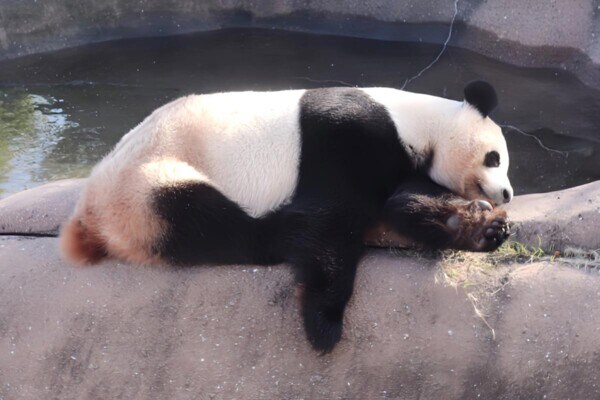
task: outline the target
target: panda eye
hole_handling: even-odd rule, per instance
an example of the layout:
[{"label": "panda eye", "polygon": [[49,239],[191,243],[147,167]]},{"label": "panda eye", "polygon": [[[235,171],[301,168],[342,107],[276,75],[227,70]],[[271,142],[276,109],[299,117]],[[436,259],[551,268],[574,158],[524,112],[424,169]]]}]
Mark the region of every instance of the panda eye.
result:
[{"label": "panda eye", "polygon": [[500,158],[499,153],[495,151],[490,151],[492,152],[488,152],[485,156],[484,163],[485,166],[490,168],[495,167],[499,167],[500,163]]}]

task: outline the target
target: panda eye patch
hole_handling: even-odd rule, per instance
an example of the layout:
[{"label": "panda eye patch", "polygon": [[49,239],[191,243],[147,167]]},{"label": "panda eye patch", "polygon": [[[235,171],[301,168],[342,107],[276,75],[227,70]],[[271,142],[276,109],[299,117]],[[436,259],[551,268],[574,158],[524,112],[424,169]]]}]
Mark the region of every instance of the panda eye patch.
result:
[{"label": "panda eye patch", "polygon": [[494,151],[490,151],[485,155],[484,164],[485,166],[490,168],[495,167],[499,167],[500,163],[500,157],[498,152]]}]

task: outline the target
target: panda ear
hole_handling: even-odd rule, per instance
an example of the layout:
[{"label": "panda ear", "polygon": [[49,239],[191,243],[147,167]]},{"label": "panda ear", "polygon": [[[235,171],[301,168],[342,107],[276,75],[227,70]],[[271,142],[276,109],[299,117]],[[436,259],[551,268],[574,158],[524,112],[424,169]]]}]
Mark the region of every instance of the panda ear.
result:
[{"label": "panda ear", "polygon": [[495,108],[498,102],[496,92],[492,85],[484,81],[472,81],[466,85],[464,91],[465,101],[477,109],[484,118],[488,116]]}]

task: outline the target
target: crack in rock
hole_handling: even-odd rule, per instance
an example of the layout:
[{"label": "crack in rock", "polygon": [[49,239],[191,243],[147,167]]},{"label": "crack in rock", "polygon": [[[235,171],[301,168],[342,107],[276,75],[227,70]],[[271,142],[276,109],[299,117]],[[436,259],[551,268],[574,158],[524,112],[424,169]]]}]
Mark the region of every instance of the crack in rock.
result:
[{"label": "crack in rock", "polygon": [[407,85],[414,80],[418,79],[421,75],[431,68],[441,57],[445,51],[450,40],[452,36],[453,28],[456,18],[458,14],[458,1],[460,0],[455,0],[454,5],[454,13],[450,25],[448,35],[444,43],[442,48],[438,54],[433,61],[415,75],[405,80],[404,84],[402,85],[401,90],[404,90]]},{"label": "crack in rock", "polygon": [[570,153],[567,151],[563,151],[551,148],[545,145],[540,138],[530,133],[528,133],[512,125],[503,125],[499,124],[499,126],[503,128],[512,130],[521,134],[528,137],[532,138],[537,142],[540,147],[547,151],[556,153],[561,154],[566,154]]}]

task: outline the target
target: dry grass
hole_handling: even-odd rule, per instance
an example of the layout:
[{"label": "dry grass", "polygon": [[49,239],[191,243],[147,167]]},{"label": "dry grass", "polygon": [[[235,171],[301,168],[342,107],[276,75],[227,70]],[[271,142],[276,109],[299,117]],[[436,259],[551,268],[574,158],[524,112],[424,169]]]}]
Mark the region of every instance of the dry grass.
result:
[{"label": "dry grass", "polygon": [[562,263],[579,269],[583,269],[587,271],[595,271],[600,273],[600,249],[594,250],[587,250],[575,247],[566,247],[558,261]]},{"label": "dry grass", "polygon": [[463,289],[472,305],[475,313],[491,331],[493,340],[496,332],[487,320],[485,310],[490,298],[503,289],[509,281],[510,270],[508,266],[508,260],[514,257],[515,250],[504,247],[493,253],[475,253],[460,251],[448,251],[444,253],[440,262],[440,267],[436,275],[436,282],[444,285]]},{"label": "dry grass", "polygon": [[531,247],[515,241],[508,241],[495,251],[490,253],[474,253],[459,251],[449,251],[442,253],[441,262],[441,282],[453,286],[466,288],[483,284],[490,285],[490,278],[494,280],[503,266],[506,267],[510,264],[527,264],[535,262],[545,262],[574,267],[580,269],[600,271],[600,250],[586,250],[574,247],[566,247],[562,253],[558,251],[545,252],[541,247]]},{"label": "dry grass", "polygon": [[474,253],[459,251],[447,251],[442,253],[440,260],[440,268],[436,276],[436,282],[456,288],[462,288],[472,304],[476,314],[491,331],[493,340],[495,337],[495,332],[486,319],[485,310],[490,299],[504,288],[510,281],[511,275],[516,270],[510,266],[516,264],[527,264],[535,262],[545,262],[558,265],[566,265],[588,271],[595,271],[600,273],[600,250],[585,250],[572,247],[567,247],[562,253],[558,251],[545,252],[541,247],[531,247],[515,241],[508,241],[495,251],[491,253]]},{"label": "dry grass", "polygon": [[420,259],[437,260],[440,266],[435,278],[437,283],[464,290],[474,309],[476,314],[490,330],[495,340],[495,332],[492,326],[487,321],[485,311],[490,300],[510,282],[511,276],[515,271],[514,264],[528,264],[536,262],[545,262],[551,265],[564,265],[587,271],[600,273],[600,250],[588,250],[572,247],[566,247],[562,253],[554,250],[544,251],[540,246],[533,247],[514,241],[507,241],[496,251],[489,253],[477,253],[461,251],[426,252],[409,249],[389,249],[394,256]]}]

